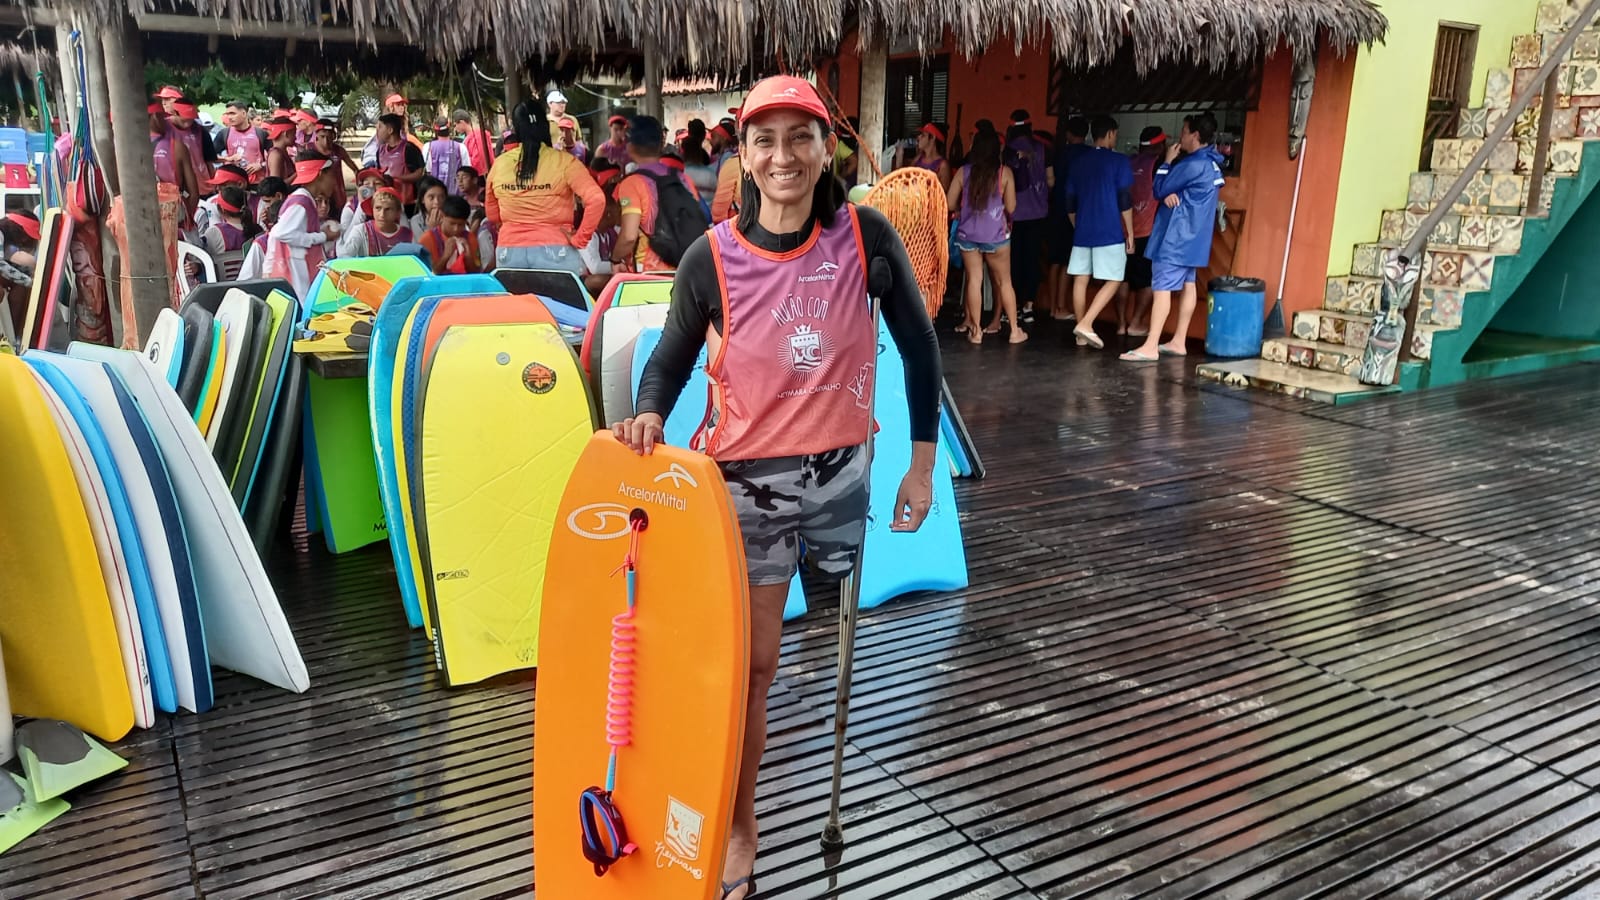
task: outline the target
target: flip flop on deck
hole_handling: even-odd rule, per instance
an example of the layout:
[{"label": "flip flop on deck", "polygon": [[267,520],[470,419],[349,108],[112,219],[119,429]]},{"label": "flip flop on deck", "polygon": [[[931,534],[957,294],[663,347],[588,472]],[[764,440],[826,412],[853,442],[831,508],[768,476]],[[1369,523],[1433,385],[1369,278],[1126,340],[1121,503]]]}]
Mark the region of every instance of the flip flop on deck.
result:
[{"label": "flip flop on deck", "polygon": [[1120,355],[1119,359],[1123,361],[1136,362],[1154,362],[1158,361],[1158,357],[1145,355],[1136,350],[1126,352]]}]

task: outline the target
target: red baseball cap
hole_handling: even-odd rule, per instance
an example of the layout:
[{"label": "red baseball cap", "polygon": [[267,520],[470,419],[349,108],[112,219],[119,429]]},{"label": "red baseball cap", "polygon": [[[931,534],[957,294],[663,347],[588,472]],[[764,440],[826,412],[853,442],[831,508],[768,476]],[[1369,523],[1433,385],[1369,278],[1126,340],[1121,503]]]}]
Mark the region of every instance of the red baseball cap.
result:
[{"label": "red baseball cap", "polygon": [[147,107],[147,113],[154,114],[164,114],[164,106],[159,102],[152,102]]},{"label": "red baseball cap", "polygon": [[162,86],[155,95],[158,99],[182,99],[184,95],[179,89],[171,85]]},{"label": "red baseball cap", "polygon": [[376,189],[375,194],[386,194],[392,196],[397,200],[401,200],[401,194],[397,189],[387,186],[382,186]]},{"label": "red baseball cap", "polygon": [[385,98],[384,105],[405,105],[409,106],[409,101],[403,96],[397,93],[394,93]]},{"label": "red baseball cap", "polygon": [[558,122],[558,126],[565,129],[569,128],[575,130],[578,126],[576,119],[570,116],[562,116]]},{"label": "red baseball cap", "polygon": [[332,160],[318,158],[299,160],[295,165],[295,173],[292,184],[296,186],[303,186],[311,183],[326,169],[332,165]]},{"label": "red baseball cap", "polygon": [[948,139],[945,133],[932,123],[927,123],[919,129],[919,133],[927,134],[939,141],[944,141]]},{"label": "red baseball cap", "polygon": [[15,213],[6,213],[4,218],[19,227],[27,236],[36,241],[41,237],[40,222],[36,219]]},{"label": "red baseball cap", "polygon": [[197,107],[190,103],[181,101],[174,104],[173,113],[180,118],[189,119],[193,120],[198,118],[199,114]]},{"label": "red baseball cap", "polygon": [[370,178],[384,178],[385,174],[382,170],[374,166],[369,166],[361,169],[356,176],[356,182],[359,183]]},{"label": "red baseball cap", "polygon": [[296,109],[289,113],[289,118],[296,121],[303,122],[317,122],[316,116],[304,109]]},{"label": "red baseball cap", "polygon": [[764,112],[777,109],[790,109],[806,113],[826,121],[831,118],[828,110],[814,86],[805,80],[794,76],[774,76],[760,81],[751,88],[738,115],[739,121],[743,122]]},{"label": "red baseball cap", "polygon": [[629,123],[628,117],[621,115],[612,115],[608,121],[608,125],[622,124],[626,127]]},{"label": "red baseball cap", "polygon": [[269,140],[274,140],[282,136],[289,134],[294,131],[295,127],[292,122],[272,122],[268,124],[266,129],[268,134]]},{"label": "red baseball cap", "polygon": [[248,184],[248,176],[241,170],[236,167],[228,165],[218,167],[208,183],[214,185],[220,185],[229,183]]}]

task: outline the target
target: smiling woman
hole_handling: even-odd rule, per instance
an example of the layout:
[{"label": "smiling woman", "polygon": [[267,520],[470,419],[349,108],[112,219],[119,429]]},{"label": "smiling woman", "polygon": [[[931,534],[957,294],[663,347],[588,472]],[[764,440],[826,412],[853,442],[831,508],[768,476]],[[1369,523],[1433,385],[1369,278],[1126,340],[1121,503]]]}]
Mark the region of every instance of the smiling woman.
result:
[{"label": "smiling woman", "polygon": [[853,571],[868,514],[869,433],[874,428],[871,391],[879,344],[872,298],[879,300],[884,323],[904,358],[913,461],[901,481],[893,510],[879,510],[899,532],[916,530],[928,513],[939,418],[941,375],[937,342],[907,254],[896,232],[877,211],[846,204],[843,185],[830,172],[837,141],[825,105],[809,82],[782,76],[756,84],[740,111],[741,204],[738,219],[723,221],[687,249],[678,267],[663,337],[641,376],[634,417],[612,425],[617,438],[643,454],[662,441],[662,424],[677,402],[703,344],[707,344],[714,412],[692,443],[718,460],[739,515],[750,596],[750,672],[744,753],[723,877],[725,900],[742,900],[752,893],[757,834],[753,792],[766,737],[766,696],[777,667],[783,607],[804,546],[814,567],[835,578]]}]

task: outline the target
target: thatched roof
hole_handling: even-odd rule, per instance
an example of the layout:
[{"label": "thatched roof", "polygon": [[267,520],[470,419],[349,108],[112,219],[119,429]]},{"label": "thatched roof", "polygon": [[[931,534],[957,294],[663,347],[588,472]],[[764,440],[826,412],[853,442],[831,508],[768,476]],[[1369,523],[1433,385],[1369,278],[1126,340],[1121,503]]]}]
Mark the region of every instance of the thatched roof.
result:
[{"label": "thatched roof", "polygon": [[1323,36],[1340,52],[1382,39],[1388,22],[1369,0],[944,0],[592,0],[86,0],[38,0],[50,6],[77,6],[94,22],[104,23],[119,5],[136,12],[188,13],[234,22],[283,22],[312,28],[336,26],[369,36],[377,29],[396,29],[419,51],[436,60],[456,60],[490,46],[508,66],[539,59],[560,68],[588,59],[616,66],[618,52],[641,46],[652,35],[672,71],[681,74],[729,73],[754,67],[768,69],[780,58],[795,66],[835,52],[844,36],[857,27],[866,38],[933,53],[952,35],[957,51],[973,57],[990,47],[1045,42],[1068,63],[1090,67],[1110,60],[1129,41],[1141,71],[1168,60],[1187,60],[1212,65],[1252,58],[1282,42],[1307,47]]},{"label": "thatched roof", "polygon": [[37,56],[31,47],[12,42],[0,42],[0,75],[9,76],[14,75],[31,88],[34,75],[40,71],[41,60],[47,76],[54,78],[56,69],[54,54],[43,48]]}]

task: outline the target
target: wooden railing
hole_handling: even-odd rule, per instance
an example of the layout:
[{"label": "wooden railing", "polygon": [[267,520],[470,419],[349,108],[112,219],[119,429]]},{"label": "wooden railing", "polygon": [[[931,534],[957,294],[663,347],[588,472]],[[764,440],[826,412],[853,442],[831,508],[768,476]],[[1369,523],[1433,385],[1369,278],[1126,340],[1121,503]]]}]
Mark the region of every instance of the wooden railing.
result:
[{"label": "wooden railing", "polygon": [[1535,96],[1542,96],[1534,156],[1529,176],[1530,186],[1524,210],[1538,211],[1542,203],[1553,117],[1558,95],[1558,75],[1580,36],[1600,11],[1600,0],[1589,0],[1537,71],[1536,75],[1513,97],[1508,110],[1409,239],[1386,260],[1381,300],[1357,378],[1365,384],[1393,385],[1401,359],[1410,359],[1410,335],[1415,331],[1416,307],[1414,300],[1423,255],[1433,231],[1450,212],[1472,179],[1483,169],[1493,151],[1512,133],[1518,119],[1532,104]]}]

